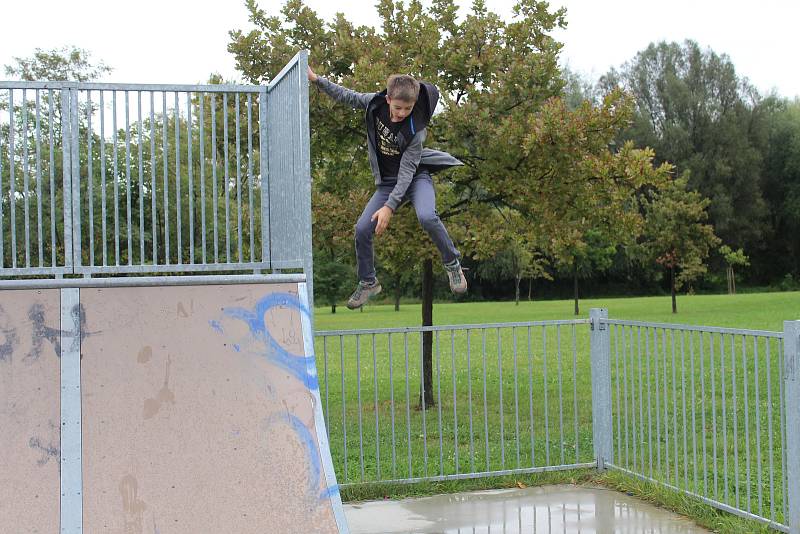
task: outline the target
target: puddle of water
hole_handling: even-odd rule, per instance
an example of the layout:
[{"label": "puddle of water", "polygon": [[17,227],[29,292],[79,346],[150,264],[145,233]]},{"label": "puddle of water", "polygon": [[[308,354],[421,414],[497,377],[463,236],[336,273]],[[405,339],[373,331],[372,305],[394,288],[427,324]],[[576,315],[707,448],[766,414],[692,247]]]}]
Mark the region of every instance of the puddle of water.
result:
[{"label": "puddle of water", "polygon": [[500,490],[455,494],[397,501],[379,501],[345,505],[345,512],[352,534],[489,534],[493,533],[562,534],[709,534],[707,530],[697,527],[692,521],[621,493],[606,489],[560,485],[535,488]]}]

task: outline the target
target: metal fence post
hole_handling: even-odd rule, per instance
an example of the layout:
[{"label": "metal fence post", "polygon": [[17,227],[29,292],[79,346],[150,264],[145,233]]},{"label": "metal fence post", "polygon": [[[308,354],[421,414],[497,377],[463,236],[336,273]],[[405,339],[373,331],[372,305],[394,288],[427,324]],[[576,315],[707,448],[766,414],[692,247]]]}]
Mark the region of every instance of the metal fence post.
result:
[{"label": "metal fence post", "polygon": [[608,325],[601,321],[608,318],[608,310],[603,308],[591,308],[590,313],[590,327],[591,331],[590,350],[592,385],[592,411],[594,452],[598,469],[605,469],[605,463],[611,461],[613,457],[612,409],[611,388],[610,341]]},{"label": "metal fence post", "polygon": [[790,534],[800,534],[800,476],[800,382],[798,376],[800,361],[800,320],[784,322],[783,338],[784,348],[784,382],[785,386],[784,411],[786,419],[786,458],[787,496],[788,514],[786,521]]}]

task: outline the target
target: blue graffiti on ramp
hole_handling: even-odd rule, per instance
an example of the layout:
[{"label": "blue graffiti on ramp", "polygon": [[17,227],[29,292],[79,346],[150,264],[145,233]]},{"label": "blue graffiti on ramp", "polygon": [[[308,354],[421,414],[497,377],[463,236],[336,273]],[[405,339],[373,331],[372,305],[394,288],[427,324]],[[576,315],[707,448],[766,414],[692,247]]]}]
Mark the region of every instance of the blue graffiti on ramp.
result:
[{"label": "blue graffiti on ramp", "polygon": [[[296,416],[287,412],[282,414],[275,414],[267,420],[268,427],[277,422],[286,423],[292,430],[300,441],[307,460],[306,464],[309,466],[309,489],[310,495],[315,495],[320,485],[322,471],[319,452],[314,438],[309,430],[303,422]],[[319,493],[318,497],[319,501],[324,501],[339,493],[339,485],[331,485]]]},{"label": "blue graffiti on ramp", "polygon": [[310,313],[307,307],[294,295],[287,293],[272,293],[258,300],[253,310],[242,308],[225,308],[224,313],[229,317],[243,321],[248,325],[252,336],[264,344],[267,350],[265,356],[271,362],[285,370],[304,383],[310,391],[319,390],[319,384],[316,372],[315,358],[312,347],[305,347],[310,352],[308,356],[292,354],[279,344],[270,332],[265,321],[265,314],[274,307],[286,307],[297,310],[306,317],[310,317]]}]

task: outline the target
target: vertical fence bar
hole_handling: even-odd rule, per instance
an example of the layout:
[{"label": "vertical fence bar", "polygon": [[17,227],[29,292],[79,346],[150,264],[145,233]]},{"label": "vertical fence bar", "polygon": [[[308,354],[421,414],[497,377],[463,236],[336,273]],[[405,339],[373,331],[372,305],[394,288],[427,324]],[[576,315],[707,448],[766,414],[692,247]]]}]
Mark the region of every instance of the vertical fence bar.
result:
[{"label": "vertical fence bar", "polygon": [[[71,197],[71,202],[69,219],[70,223],[68,232],[65,224],[65,243],[70,242],[69,257],[68,263],[71,269],[73,265],[82,266],[81,245],[81,217],[82,213],[80,202],[80,161],[79,138],[80,134],[78,90],[73,88],[69,91],[70,119],[70,142],[68,146],[70,154],[71,174],[69,189],[65,188],[64,198]],[[65,191],[70,191],[69,195]]]},{"label": "vertical fence bar", "polygon": [[[2,136],[0,136],[0,268],[5,268],[4,257],[4,228],[3,205],[2,198],[4,197],[2,184],[3,170]],[[52,120],[49,121],[50,137],[50,153],[52,158],[53,149],[52,136],[52,131],[53,127]],[[13,161],[12,157],[9,157],[9,167]],[[13,89],[8,89],[9,96],[12,93]],[[52,173],[53,166],[51,162],[51,171]],[[55,260],[52,264],[55,265]],[[13,126],[9,129],[12,130]]]},{"label": "vertical fence bar", "polygon": [[[623,466],[621,453],[622,449],[621,422],[622,418],[620,385],[621,377],[619,363],[619,325],[614,325],[615,366],[616,398],[616,411],[617,433],[616,445],[617,453],[617,465]],[[593,438],[593,442],[596,442],[596,438]],[[597,435],[593,431],[593,436]],[[595,417],[593,414],[593,422]]]},{"label": "vertical fence bar", "polygon": [[[624,390],[623,388],[624,399],[624,410],[625,432],[624,436],[625,442],[625,465],[628,469],[630,465],[629,428],[629,413],[628,390],[628,366],[626,345],[625,336],[625,328],[623,324],[621,337],[622,339],[623,378]],[[619,337],[619,333],[617,330],[617,334]]]},{"label": "vertical fence bar", "polygon": [[613,425],[611,387],[610,341],[608,325],[604,323],[608,316],[608,310],[604,308],[592,308],[590,312],[590,349],[592,388],[592,411],[594,455],[597,462],[598,469],[605,469],[605,464],[613,461]]},{"label": "vertical fence bar", "polygon": [[501,465],[502,469],[505,469],[505,448],[504,425],[503,378],[502,350],[501,335],[500,328],[496,328],[497,340],[497,353],[498,361],[499,383],[499,411],[500,433],[501,457]]},{"label": "vertical fence bar", "polygon": [[267,103],[268,96],[266,87],[264,87],[259,97],[259,120],[260,164],[261,216],[262,262],[270,261],[270,249],[271,243],[269,219],[270,215],[269,179],[268,158],[263,156],[268,154],[268,142]]},{"label": "vertical fence bar", "polygon": [[241,264],[243,260],[243,249],[242,242],[243,238],[242,217],[241,175],[240,129],[240,95],[237,91],[235,95],[235,125],[236,131],[235,140],[236,162],[236,184],[237,206],[237,232],[238,254],[238,260]]},{"label": "vertical fence bar", "polygon": [[119,212],[119,180],[118,157],[117,109],[117,92],[115,89],[112,93],[112,148],[113,162],[114,196],[114,227],[115,249],[115,266],[120,266],[120,243],[119,239],[120,235]]},{"label": "vertical fence bar", "polygon": [[[575,441],[575,463],[579,461],[580,454],[579,439],[579,420],[577,398],[577,346],[576,329],[575,324],[571,325],[572,337],[573,361],[573,374],[572,378],[573,384],[573,409]],[[611,397],[610,389],[609,391],[609,401]],[[611,387],[610,382],[609,383],[609,388]],[[612,460],[613,456],[609,459]]]},{"label": "vertical fence bar", "polygon": [[199,170],[200,192],[201,230],[201,257],[204,264],[207,262],[207,246],[206,223],[206,215],[205,158],[205,111],[205,93],[200,91],[198,99],[199,142]]},{"label": "vertical fence bar", "polygon": [[[762,471],[763,467],[762,461],[761,440],[761,421],[760,408],[761,398],[760,391],[759,362],[758,337],[754,335],[753,341],[754,384],[755,388],[754,394],[755,398],[755,420],[757,463],[756,471],[757,475],[758,499],[758,515],[763,516],[763,475]],[[768,337],[765,341],[769,342]]]},{"label": "vertical fence bar", "polygon": [[395,405],[394,394],[393,365],[392,340],[391,332],[387,339],[388,349],[389,371],[390,398],[391,416],[391,432],[392,437],[391,441],[392,445],[392,478],[396,478],[396,442],[395,419]]},{"label": "vertical fence bar", "polygon": [[164,229],[164,264],[167,265],[171,263],[170,254],[170,240],[169,231],[170,227],[169,220],[169,202],[168,169],[168,122],[166,92],[162,92],[162,149],[163,171],[163,183]]},{"label": "vertical fence bar", "polygon": [[767,433],[769,446],[770,502],[771,513],[770,518],[774,522],[776,518],[775,505],[775,476],[774,459],[775,453],[773,435],[773,414],[772,410],[773,400],[773,393],[771,381],[772,370],[771,367],[771,342],[768,338],[766,341],[766,362],[767,384]]},{"label": "vertical fence bar", "polygon": [[520,469],[520,449],[519,426],[519,412],[518,389],[518,367],[517,346],[516,327],[511,328],[512,333],[513,351],[514,377],[514,390],[515,412],[515,431],[516,453],[516,467]]},{"label": "vertical fence bar", "polygon": [[734,464],[734,484],[735,504],[736,508],[740,508],[739,481],[739,456],[738,451],[739,447],[738,430],[738,418],[737,387],[735,343],[735,337],[732,333],[730,338],[731,356],[732,397],[733,427],[733,442]]},{"label": "vertical fence bar", "polygon": [[405,372],[406,414],[407,436],[407,451],[408,473],[409,478],[413,477],[412,455],[411,436],[410,398],[409,369],[409,358],[408,337],[408,333],[404,332],[404,339]]},{"label": "vertical fence bar", "polygon": [[[698,481],[698,467],[697,444],[696,413],[696,403],[695,376],[696,372],[695,367],[695,362],[694,333],[690,331],[689,335],[690,355],[690,374],[691,382],[690,386],[691,394],[691,400],[690,402],[691,410],[692,432],[691,430],[692,439],[693,461],[693,491],[699,494]],[[705,429],[703,426],[703,434],[705,434]]]},{"label": "vertical fence bar", "polygon": [[183,263],[182,259],[183,255],[182,242],[182,213],[181,190],[181,174],[180,170],[181,166],[180,124],[179,92],[174,92],[174,129],[175,151],[175,179],[176,189],[175,193],[176,199],[176,264],[180,265]]},{"label": "vertical fence bar", "polygon": [[358,411],[359,444],[359,453],[361,482],[364,482],[364,461],[363,438],[363,421],[361,391],[361,377],[360,354],[360,336],[356,334],[356,356],[357,378],[357,389]]},{"label": "vertical fence bar", "polygon": [[441,392],[441,356],[440,335],[440,331],[435,331],[436,357],[436,376],[437,398],[438,425],[439,447],[439,457],[440,475],[444,476],[444,462],[443,439],[442,411]]},{"label": "vertical fence bar", "polygon": [[727,401],[726,390],[725,367],[725,347],[724,334],[720,334],[720,344],[721,380],[722,417],[723,441],[723,465],[724,497],[726,503],[729,502],[728,459],[727,422]]},{"label": "vertical fence bar", "polygon": [[460,471],[459,464],[459,452],[458,429],[457,396],[457,380],[456,369],[455,346],[455,332],[451,329],[451,364],[453,393],[453,412],[454,444],[454,450],[455,472],[457,475]]},{"label": "vertical fence bar", "polygon": [[681,386],[682,408],[683,443],[684,480],[684,489],[688,490],[689,486],[688,481],[688,450],[687,427],[686,391],[685,347],[685,333],[682,329],[680,332],[681,348]]},{"label": "vertical fence bar", "polygon": [[139,263],[143,265],[146,263],[145,258],[145,230],[144,189],[144,168],[143,133],[144,121],[142,111],[142,92],[140,89],[137,93],[137,117],[138,121],[137,130],[138,160],[138,186],[139,208],[139,237],[140,251]]},{"label": "vertical fence bar", "polygon": [[751,488],[751,469],[750,446],[749,421],[749,407],[750,399],[748,393],[748,375],[745,342],[746,344],[746,336],[742,335],[742,364],[743,374],[744,416],[745,444],[746,466],[747,511],[752,511]]},{"label": "vertical fence bar", "polygon": [[93,158],[93,142],[94,132],[92,126],[93,106],[92,104],[91,91],[86,91],[87,111],[87,154],[88,200],[88,218],[89,246],[89,266],[95,266],[94,251],[94,217]]},{"label": "vertical fence bar", "polygon": [[[219,263],[218,212],[217,168],[216,117],[216,111],[215,94],[211,92],[210,97],[211,127],[212,131],[211,135],[212,167],[212,208],[213,228],[214,250],[214,264]],[[268,152],[261,151],[262,171],[268,158],[264,157]],[[262,150],[265,146],[266,136],[262,133],[263,138],[262,143]],[[261,111],[263,116],[266,116],[266,106],[263,106]],[[262,184],[265,176],[262,173]]]},{"label": "vertical fence bar", "polygon": [[711,332],[709,335],[709,353],[710,357],[709,368],[709,372],[711,379],[711,402],[712,412],[711,416],[712,422],[712,437],[713,469],[712,469],[714,484],[714,498],[718,500],[719,496],[718,485],[718,468],[717,445],[717,412],[716,407],[717,403],[716,398],[716,374],[715,357],[714,336]]},{"label": "vertical fence bar", "polygon": [[655,383],[655,400],[656,422],[656,456],[657,472],[662,473],[661,440],[661,389],[659,369],[660,370],[658,351],[658,332],[656,328],[652,328],[653,351]]},{"label": "vertical fence bar", "polygon": [[130,138],[130,112],[129,91],[125,91],[125,133],[126,155],[126,207],[127,233],[127,247],[128,265],[132,265],[133,256],[132,251],[132,215],[131,192],[131,161]]},{"label": "vertical fence bar", "polygon": [[43,210],[42,189],[41,140],[41,113],[40,90],[36,88],[35,95],[35,134],[36,156],[36,187],[37,209],[37,239],[38,263],[39,267],[43,267],[43,229],[42,225],[43,219]]},{"label": "vertical fence bar", "polygon": [[348,462],[347,439],[346,397],[345,376],[344,344],[344,336],[340,335],[339,337],[340,345],[340,360],[341,380],[342,402],[342,420],[344,461],[345,482],[348,478]]},{"label": "vertical fence bar", "polygon": [[377,362],[376,339],[376,334],[373,333],[371,337],[373,361],[374,397],[375,423],[376,462],[377,474],[377,479],[381,480],[380,449],[380,436],[379,413],[378,398],[379,392],[378,383]]},{"label": "vertical fence bar", "polygon": [[[54,112],[54,91],[50,89],[48,95],[48,127],[49,149],[49,159],[50,167],[49,171],[50,183],[50,203],[51,225],[51,264],[54,268],[57,264],[57,242],[56,219],[55,180],[55,161],[54,124],[53,120]],[[0,235],[0,267],[3,265],[3,237]],[[2,210],[0,207],[0,234],[4,233],[3,232],[2,217]],[[0,186],[0,198],[2,195],[2,189]]]},{"label": "vertical fence bar", "polygon": [[193,150],[193,132],[191,92],[187,92],[186,97],[187,121],[187,162],[188,184],[188,212],[189,234],[189,263],[194,265],[195,261],[194,218],[194,193]]},{"label": "vertical fence bar", "polygon": [[420,330],[419,337],[420,373],[420,400],[421,398],[420,408],[422,415],[423,445],[423,468],[424,476],[428,477],[428,461],[427,438],[426,416],[427,408],[427,401],[425,397],[425,376],[424,353],[424,334]]},{"label": "vertical fence bar", "polygon": [[474,462],[475,453],[474,444],[473,412],[472,410],[471,359],[471,330],[466,330],[467,346],[467,376],[468,398],[469,430],[470,436],[470,468],[473,473],[475,471]]},{"label": "vertical fence bar", "polygon": [[248,192],[248,211],[250,246],[250,261],[255,263],[255,244],[254,221],[256,211],[253,204],[253,147],[252,112],[252,94],[248,93],[247,98],[247,114],[248,136],[247,170]]},{"label": "vertical fence bar", "polygon": [[[645,326],[645,357],[647,384],[647,419],[648,449],[649,475],[652,479],[653,471],[652,433],[652,422],[651,379],[651,369],[650,364],[651,358],[650,354],[649,329]],[[639,334],[639,347],[641,351],[641,329]]]},{"label": "vertical fence bar", "polygon": [[546,466],[550,466],[550,450],[549,427],[548,387],[547,358],[548,360],[547,349],[547,334],[546,326],[542,325],[543,365],[543,382],[544,404],[543,408],[544,412],[545,434],[545,458]]},{"label": "vertical fence bar", "polygon": [[530,432],[531,459],[530,466],[533,467],[536,465],[535,460],[535,426],[533,404],[533,376],[534,358],[532,344],[532,336],[531,327],[527,326],[527,333],[528,358],[529,376],[529,382],[528,386],[529,394],[529,410]]},{"label": "vertical fence bar", "polygon": [[785,394],[783,405],[786,421],[786,440],[785,444],[786,468],[784,474],[787,490],[785,501],[787,505],[787,513],[785,522],[789,529],[790,534],[800,534],[800,486],[797,482],[800,478],[800,409],[800,381],[798,381],[798,374],[800,363],[800,321],[784,321],[783,336],[784,373],[783,379]]},{"label": "vertical fence bar", "polygon": [[[22,118],[22,162],[23,184],[24,225],[25,247],[25,267],[30,269],[30,224],[29,217],[30,187],[28,127],[28,102],[26,89],[22,89],[22,104],[21,108]],[[12,197],[11,202],[16,201]]]},{"label": "vertical fence bar", "polygon": [[490,455],[488,433],[488,414],[487,391],[487,362],[486,339],[486,328],[481,328],[482,342],[483,384],[483,401],[484,427],[485,449],[486,471],[490,471]]},{"label": "vertical fence bar", "polygon": [[[16,224],[16,206],[15,147],[15,135],[16,125],[14,115],[14,93],[13,89],[9,89],[9,158],[10,224],[11,264],[12,268],[17,268]],[[68,182],[69,154],[65,150],[63,154],[64,183],[66,187]],[[62,91],[62,111],[67,111],[69,106],[68,95],[68,91]],[[62,127],[64,140],[68,139],[69,133],[69,125],[66,128]],[[68,111],[64,116],[64,122],[68,124]],[[64,146],[68,146],[65,142]]]},{"label": "vertical fence bar", "polygon": [[556,326],[557,338],[558,380],[559,406],[559,428],[560,461],[562,465],[565,463],[564,438],[563,396],[563,366],[561,344],[561,325]]},{"label": "vertical fence bar", "polygon": [[223,129],[224,183],[225,205],[225,228],[226,250],[226,263],[231,263],[230,210],[230,188],[229,165],[229,152],[228,99],[228,93],[223,93]]},{"label": "vertical fence bar", "polygon": [[158,249],[157,251],[158,239],[157,190],[157,179],[155,131],[155,100],[154,91],[150,91],[150,132],[151,186],[151,225],[152,247],[152,261],[153,265],[158,265]]}]

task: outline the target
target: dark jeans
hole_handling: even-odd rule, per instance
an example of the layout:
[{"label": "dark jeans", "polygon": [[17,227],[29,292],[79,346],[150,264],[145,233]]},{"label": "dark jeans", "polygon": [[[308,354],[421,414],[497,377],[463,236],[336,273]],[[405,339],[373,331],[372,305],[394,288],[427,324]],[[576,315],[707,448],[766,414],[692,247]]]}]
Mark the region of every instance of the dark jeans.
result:
[{"label": "dark jeans", "polygon": [[[427,173],[422,173],[414,177],[403,199],[410,201],[414,207],[420,223],[440,252],[444,264],[450,263],[460,257],[460,253],[455,247],[435,208],[435,192],[431,176]],[[367,280],[376,278],[374,262],[373,240],[377,221],[370,220],[373,214],[381,208],[388,199],[394,184],[379,186],[364,209],[355,226],[355,241],[359,280]]]}]

